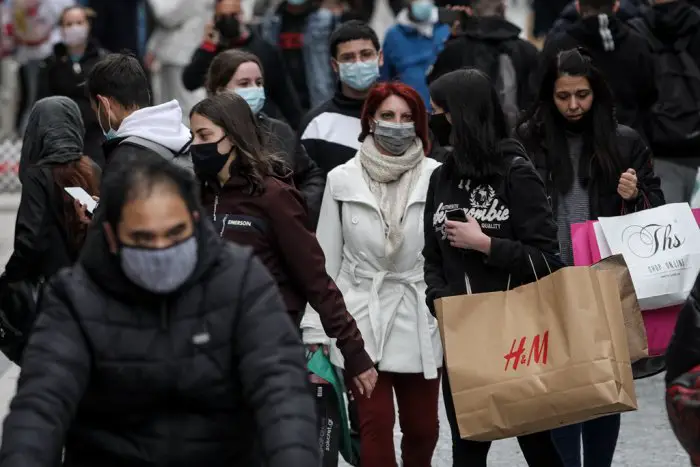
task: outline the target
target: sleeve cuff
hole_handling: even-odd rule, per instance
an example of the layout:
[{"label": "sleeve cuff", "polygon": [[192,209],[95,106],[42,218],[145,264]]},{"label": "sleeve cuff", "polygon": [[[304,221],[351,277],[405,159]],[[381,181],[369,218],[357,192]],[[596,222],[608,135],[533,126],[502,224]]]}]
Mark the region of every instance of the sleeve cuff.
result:
[{"label": "sleeve cuff", "polygon": [[354,377],[374,367],[374,363],[364,349],[349,355],[344,355],[345,363],[345,370],[349,377]]},{"label": "sleeve cuff", "polygon": [[510,262],[510,260],[507,256],[505,247],[508,240],[497,238],[491,237],[491,247],[489,255],[486,256],[485,261],[488,264],[492,266],[502,267],[506,267]]},{"label": "sleeve cuff", "polygon": [[206,41],[201,44],[200,49],[210,53],[215,53],[217,50],[217,46],[214,42],[208,41]]},{"label": "sleeve cuff", "polygon": [[310,345],[314,344],[319,345],[330,345],[331,340],[322,330],[320,331],[315,329],[307,328],[302,330],[302,339],[304,344]]}]

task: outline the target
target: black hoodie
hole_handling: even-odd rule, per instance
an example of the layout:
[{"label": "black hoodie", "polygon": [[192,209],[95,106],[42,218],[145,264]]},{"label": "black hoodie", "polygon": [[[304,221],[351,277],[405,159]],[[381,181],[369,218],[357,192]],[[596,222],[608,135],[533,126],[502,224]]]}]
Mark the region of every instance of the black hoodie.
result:
[{"label": "black hoodie", "polygon": [[504,53],[511,58],[518,82],[518,105],[521,110],[528,107],[532,99],[531,80],[538,66],[538,53],[536,47],[527,41],[520,39],[521,29],[503,18],[495,17],[470,17],[464,26],[463,32],[457,37],[448,42],[443,50],[439,55],[428,77],[429,84],[446,73],[467,67],[476,67],[486,73],[491,73],[491,64],[497,63],[498,56]]},{"label": "black hoodie", "polygon": [[[437,168],[432,174],[426,200],[424,219],[425,244],[423,254],[425,259],[424,272],[427,285],[426,302],[429,308],[434,311],[434,299],[468,293],[481,293],[507,290],[509,282],[512,288],[532,281],[547,274],[551,270],[561,267],[557,235],[557,227],[545,191],[545,187],[536,170],[519,144],[508,141],[502,145],[506,167],[503,174],[486,179],[461,179],[454,176],[449,162]],[[461,210],[479,222],[484,233],[493,239],[489,256],[473,250],[463,250],[452,247],[446,237],[444,225],[449,212]]]},{"label": "black hoodie", "polygon": [[[53,168],[64,167],[79,160],[83,153],[83,140],[84,128],[78,105],[67,97],[55,96],[38,101],[30,115],[27,130],[24,136],[19,167],[19,178],[22,184],[22,192],[15,225],[14,250],[5,267],[3,279],[8,282],[24,281],[35,282],[42,278],[48,278],[60,269],[71,265],[77,258],[76,246],[66,223],[64,194],[54,178]],[[93,168],[95,180],[101,175],[96,164]]]},{"label": "black hoodie", "polygon": [[618,122],[637,130],[646,139],[648,132],[650,111],[657,98],[653,59],[650,48],[645,39],[630,30],[619,18],[603,15],[581,18],[564,32],[550,37],[547,41],[543,53],[543,60],[552,60],[559,51],[580,47],[586,48],[592,56],[594,63],[604,74],[616,98]]},{"label": "black hoodie", "polygon": [[[688,4],[684,1],[680,0],[669,3],[656,5],[647,9],[641,17],[633,20],[628,24],[644,35],[653,35],[649,39],[658,41],[667,46],[677,46],[682,41],[688,41],[686,51],[690,58],[694,60],[697,67],[700,67],[700,10]],[[696,141],[688,144],[664,146],[663,141],[655,140],[652,145],[655,155],[662,157],[670,157],[680,159],[687,159],[687,165],[696,166],[700,148]],[[660,52],[656,50],[657,66],[656,72],[659,77],[659,84],[663,79],[666,84],[660,87],[659,103],[662,109],[665,108],[664,103],[674,99],[677,89],[673,86],[673,82],[666,81],[668,76],[662,77],[665,73],[660,66],[665,60]],[[693,110],[693,104],[697,102],[698,96],[693,96],[691,90],[686,90],[686,95],[680,95],[681,99],[686,99],[687,105],[680,104],[687,110]],[[686,124],[688,130],[692,128]]]},{"label": "black hoodie", "polygon": [[93,226],[78,265],[59,273],[46,287],[40,303],[41,310],[23,358],[22,376],[9,414],[5,420],[0,462],[3,466],[58,465],[64,445],[66,467],[115,467],[129,465],[209,466],[258,465],[251,460],[255,444],[259,444],[267,467],[318,466],[319,459],[313,401],[308,391],[303,350],[270,274],[248,248],[224,244],[203,215],[197,227],[198,263],[192,275],[178,290],[167,296],[156,296],[133,284],[122,272],[117,255],[110,254],[101,225]]},{"label": "black hoodie", "polygon": [[700,10],[693,6],[682,0],[673,2],[655,5],[646,11],[642,18],[657,39],[665,43],[675,43],[678,39],[691,36],[690,42],[688,48],[689,55],[695,59],[696,63],[700,66]]}]

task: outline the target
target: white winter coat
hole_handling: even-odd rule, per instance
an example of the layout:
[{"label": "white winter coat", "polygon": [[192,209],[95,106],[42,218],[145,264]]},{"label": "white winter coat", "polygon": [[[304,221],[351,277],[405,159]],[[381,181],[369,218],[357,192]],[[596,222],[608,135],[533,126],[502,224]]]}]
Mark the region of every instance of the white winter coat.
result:
[{"label": "white winter coat", "polygon": [[[426,285],[424,280],[422,251],[424,243],[423,216],[430,175],[440,163],[426,157],[421,164],[422,173],[408,200],[403,223],[404,241],[394,260],[395,267],[391,271],[384,265],[385,237],[383,223],[377,201],[364,179],[358,156],[329,172],[316,235],[326,257],[326,269],[342,292],[349,312],[355,319],[364,339],[366,351],[382,371],[402,373],[423,373],[427,379],[437,378],[437,369],[442,366],[443,353],[437,323],[425,304]],[[322,328],[318,314],[308,306],[301,324],[304,342],[308,344],[331,343]],[[334,342],[329,350],[332,363],[343,368],[342,357]]]},{"label": "white winter coat", "polygon": [[200,45],[203,39],[206,24],[213,19],[215,0],[148,0],[156,21],[156,27],[149,40],[148,50],[153,53],[159,62],[165,65],[185,66],[190,63],[193,54]]}]

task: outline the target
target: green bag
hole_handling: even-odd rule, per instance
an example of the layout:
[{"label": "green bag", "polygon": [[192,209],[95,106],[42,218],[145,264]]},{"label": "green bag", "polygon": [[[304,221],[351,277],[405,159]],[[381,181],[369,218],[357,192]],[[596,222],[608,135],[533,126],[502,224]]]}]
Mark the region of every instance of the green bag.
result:
[{"label": "green bag", "polygon": [[337,399],[341,420],[342,429],[341,454],[347,463],[356,467],[360,465],[359,452],[359,443],[351,437],[350,432],[347,409],[344,395],[346,391],[345,385],[327,356],[323,352],[322,346],[317,351],[310,355],[307,361],[307,368],[310,372],[323,379],[329,382],[333,388]]}]

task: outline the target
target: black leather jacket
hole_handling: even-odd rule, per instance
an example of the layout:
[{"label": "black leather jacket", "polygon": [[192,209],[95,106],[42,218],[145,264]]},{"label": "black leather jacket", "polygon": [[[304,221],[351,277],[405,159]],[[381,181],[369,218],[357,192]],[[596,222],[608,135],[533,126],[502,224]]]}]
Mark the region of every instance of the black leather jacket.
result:
[{"label": "black leather jacket", "polygon": [[261,112],[258,116],[258,121],[265,135],[268,150],[282,157],[288,166],[293,172],[293,178],[295,186],[303,194],[307,204],[309,219],[314,230],[318,221],[326,180],[325,174],[308,155],[304,147],[300,142],[298,136],[288,124],[279,120],[271,118]]}]

